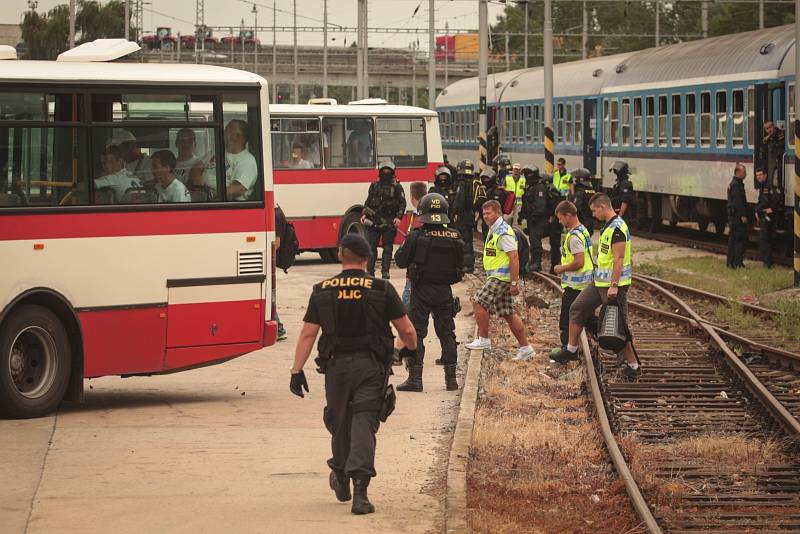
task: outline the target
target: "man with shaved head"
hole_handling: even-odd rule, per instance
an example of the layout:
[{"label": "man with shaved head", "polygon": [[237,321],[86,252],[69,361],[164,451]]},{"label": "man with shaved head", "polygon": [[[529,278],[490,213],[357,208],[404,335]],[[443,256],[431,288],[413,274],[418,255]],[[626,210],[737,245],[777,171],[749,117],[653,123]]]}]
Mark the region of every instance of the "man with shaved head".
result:
[{"label": "man with shaved head", "polygon": [[729,230],[728,252],[726,264],[729,269],[744,268],[743,258],[747,240],[748,216],[748,208],[745,190],[743,181],[746,176],[746,167],[739,162],[735,168],[733,177],[727,191],[727,207]]}]

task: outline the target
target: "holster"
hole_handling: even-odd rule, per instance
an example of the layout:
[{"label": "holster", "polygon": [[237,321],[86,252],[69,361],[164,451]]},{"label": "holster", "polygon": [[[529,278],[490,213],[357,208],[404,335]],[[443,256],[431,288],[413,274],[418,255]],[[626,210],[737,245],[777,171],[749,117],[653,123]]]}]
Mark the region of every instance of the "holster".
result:
[{"label": "holster", "polygon": [[459,296],[455,296],[454,298],[453,296],[453,309],[452,311],[453,317],[456,317],[458,314],[462,309],[462,308]]},{"label": "holster", "polygon": [[328,365],[330,361],[330,358],[322,355],[320,355],[313,360],[317,366],[316,371],[321,374],[325,374]]},{"label": "holster", "polygon": [[385,387],[379,413],[379,420],[382,422],[386,422],[395,409],[396,405],[396,394],[393,385],[389,384],[388,385],[389,377],[393,373],[390,367],[386,370]]}]

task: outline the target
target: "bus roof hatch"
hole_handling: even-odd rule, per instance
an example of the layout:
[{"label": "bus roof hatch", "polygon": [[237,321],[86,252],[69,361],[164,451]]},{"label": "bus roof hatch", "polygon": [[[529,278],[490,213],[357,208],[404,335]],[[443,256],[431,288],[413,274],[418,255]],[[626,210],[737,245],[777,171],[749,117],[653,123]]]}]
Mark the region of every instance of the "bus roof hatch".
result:
[{"label": "bus roof hatch", "polygon": [[8,60],[17,59],[17,54],[15,48],[11,46],[7,45],[0,45],[0,60]]},{"label": "bus roof hatch", "polygon": [[91,42],[85,43],[62,53],[58,56],[57,61],[62,62],[106,62],[115,60],[137,51],[140,50],[140,46],[136,43],[122,39],[98,39]]}]

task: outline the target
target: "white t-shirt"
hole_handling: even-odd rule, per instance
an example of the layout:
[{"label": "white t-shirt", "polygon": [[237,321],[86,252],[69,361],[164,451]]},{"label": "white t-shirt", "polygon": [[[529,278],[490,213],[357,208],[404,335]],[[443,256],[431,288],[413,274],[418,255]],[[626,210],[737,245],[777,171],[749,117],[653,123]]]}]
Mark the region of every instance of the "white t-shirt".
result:
[{"label": "white t-shirt", "polygon": [[518,248],[517,243],[515,238],[505,233],[507,231],[508,225],[501,216],[490,226],[490,233],[497,235],[499,234],[498,244],[499,248],[505,252],[516,251]]},{"label": "white t-shirt", "polygon": [[585,252],[584,240],[574,235],[570,234],[568,241],[568,247],[572,255]]},{"label": "white t-shirt", "polygon": [[115,201],[120,203],[126,191],[130,188],[141,188],[142,184],[140,180],[126,169],[123,169],[116,173],[98,178],[94,181],[96,188],[110,187],[113,192]]},{"label": "white t-shirt", "polygon": [[185,185],[179,179],[173,179],[166,188],[162,187],[160,182],[156,182],[155,189],[158,198],[158,202],[163,203],[168,203],[191,202],[191,196]]},{"label": "white t-shirt", "polygon": [[186,160],[176,160],[176,166],[173,171],[173,175],[184,184],[187,184],[190,178],[190,173],[193,167],[202,163],[201,159],[194,154],[192,157]]},{"label": "white t-shirt", "polygon": [[230,199],[239,201],[248,200],[252,194],[252,190],[257,181],[258,175],[257,163],[255,157],[246,149],[238,153],[234,154],[226,151],[226,167],[225,165],[226,186],[230,186],[233,182],[237,182],[247,189],[243,194],[236,198]]},{"label": "white t-shirt", "polygon": [[310,169],[315,166],[309,161],[305,160],[301,158],[296,161],[290,161],[289,167],[295,169]]}]

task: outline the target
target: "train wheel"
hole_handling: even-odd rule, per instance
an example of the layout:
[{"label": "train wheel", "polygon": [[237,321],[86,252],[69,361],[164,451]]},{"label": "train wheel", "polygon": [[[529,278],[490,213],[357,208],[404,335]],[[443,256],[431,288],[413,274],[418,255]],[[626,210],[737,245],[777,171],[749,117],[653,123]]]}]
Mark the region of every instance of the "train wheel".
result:
[{"label": "train wheel", "polygon": [[700,232],[707,232],[709,224],[709,219],[699,218],[697,222],[698,222],[698,227]]},{"label": "train wheel", "polygon": [[24,418],[41,417],[55,410],[64,397],[70,377],[71,351],[67,333],[61,321],[47,308],[36,305],[26,305],[13,312],[0,331],[0,413],[13,418]]}]

